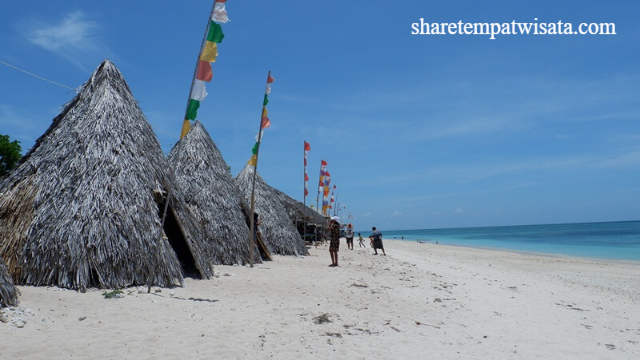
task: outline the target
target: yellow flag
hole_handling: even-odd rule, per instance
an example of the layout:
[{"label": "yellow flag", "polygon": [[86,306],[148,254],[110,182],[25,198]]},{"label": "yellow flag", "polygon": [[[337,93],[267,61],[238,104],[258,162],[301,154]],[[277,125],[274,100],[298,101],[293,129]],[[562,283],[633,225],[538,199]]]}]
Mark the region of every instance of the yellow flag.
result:
[{"label": "yellow flag", "polygon": [[262,118],[268,117],[268,112],[266,107],[264,106],[263,105]]},{"label": "yellow flag", "polygon": [[255,154],[253,155],[252,156],[247,163],[249,165],[251,165],[255,167],[257,166],[257,157]]},{"label": "yellow flag", "polygon": [[206,61],[209,62],[215,62],[218,55],[217,45],[215,42],[207,41],[206,42],[202,52],[200,56],[200,60]]},{"label": "yellow flag", "polygon": [[189,131],[191,127],[191,125],[190,120],[186,119],[185,119],[183,123],[182,132],[181,131],[180,139],[182,139]]}]

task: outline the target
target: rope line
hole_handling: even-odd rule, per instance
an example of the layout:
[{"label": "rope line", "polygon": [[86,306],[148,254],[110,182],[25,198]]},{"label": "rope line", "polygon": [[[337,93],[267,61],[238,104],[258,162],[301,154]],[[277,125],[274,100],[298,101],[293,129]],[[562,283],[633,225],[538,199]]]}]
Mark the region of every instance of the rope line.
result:
[{"label": "rope line", "polygon": [[12,65],[0,60],[0,64],[2,64],[10,67],[27,74],[39,79],[43,80],[58,86],[68,89],[76,91],[76,88],[73,88],[53,81],[42,77]]}]

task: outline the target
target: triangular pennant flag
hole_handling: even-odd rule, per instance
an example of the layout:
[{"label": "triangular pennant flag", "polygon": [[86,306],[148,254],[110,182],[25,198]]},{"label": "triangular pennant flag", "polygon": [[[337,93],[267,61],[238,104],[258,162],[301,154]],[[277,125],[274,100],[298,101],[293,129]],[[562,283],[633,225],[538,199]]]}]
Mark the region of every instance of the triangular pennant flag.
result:
[{"label": "triangular pennant flag", "polygon": [[249,165],[251,165],[255,167],[257,166],[257,157],[254,153],[254,156],[253,154],[247,163]]},{"label": "triangular pennant flag", "polygon": [[268,117],[263,117],[262,120],[261,125],[261,129],[264,129],[269,127],[271,123]]}]

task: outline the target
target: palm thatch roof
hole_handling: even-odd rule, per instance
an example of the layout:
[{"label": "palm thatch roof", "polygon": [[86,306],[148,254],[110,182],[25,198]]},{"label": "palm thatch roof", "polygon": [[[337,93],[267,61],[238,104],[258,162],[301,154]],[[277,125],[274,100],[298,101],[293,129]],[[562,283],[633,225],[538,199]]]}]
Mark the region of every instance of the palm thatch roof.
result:
[{"label": "palm thatch roof", "polygon": [[[250,263],[249,228],[247,221],[249,211],[244,208],[244,201],[239,189],[230,172],[228,167],[219,150],[204,127],[200,122],[195,122],[191,129],[175,146],[169,154],[169,162],[175,174],[177,185],[185,196],[186,206],[196,218],[202,228],[204,237],[207,243],[207,251],[211,253],[210,258],[214,264],[220,264],[229,265]],[[261,262],[257,246],[254,252],[254,262]]]},{"label": "palm thatch roof", "polygon": [[15,287],[12,279],[3,261],[0,258],[0,308],[10,306],[17,306],[18,302],[18,298],[19,292]]},{"label": "palm thatch roof", "polygon": [[300,222],[304,222],[318,226],[326,226],[328,219],[310,207],[306,206],[301,202],[291,197],[280,190],[274,189],[275,194],[278,196],[284,205],[287,212],[291,220],[295,223]]},{"label": "palm thatch roof", "polygon": [[[266,183],[259,174],[256,174],[255,197],[255,211],[261,216],[261,222],[260,229],[264,240],[271,253],[282,255],[307,255],[308,253],[304,241],[296,229],[295,224],[290,218],[284,205],[275,189]],[[237,175],[236,181],[242,193],[247,204],[250,204],[254,167],[250,165],[246,165],[244,169]]]},{"label": "palm thatch roof", "polygon": [[[212,275],[212,269],[207,268],[199,255],[204,244],[200,243],[201,231],[193,219],[175,218],[175,213],[185,209],[181,195],[174,182],[159,142],[118,69],[106,59],[94,72],[75,97],[66,105],[50,126],[4,181],[0,191],[0,257],[5,259],[9,272],[17,283],[33,285],[50,285],[83,290],[90,286],[117,288],[142,284],[169,286],[183,283],[183,266],[194,266],[204,278]],[[164,205],[168,195],[171,199],[163,231],[162,226]]]}]

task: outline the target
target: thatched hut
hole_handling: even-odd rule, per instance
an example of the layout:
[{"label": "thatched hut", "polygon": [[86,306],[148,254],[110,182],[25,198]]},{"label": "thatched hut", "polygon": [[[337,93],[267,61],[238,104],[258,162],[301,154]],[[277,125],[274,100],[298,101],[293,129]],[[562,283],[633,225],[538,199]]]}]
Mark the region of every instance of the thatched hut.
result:
[{"label": "thatched hut", "polygon": [[[282,255],[307,255],[308,252],[304,242],[293,223],[289,217],[286,209],[275,189],[266,183],[259,174],[256,174],[255,195],[255,211],[261,216],[261,222],[260,229],[264,240],[271,253]],[[246,165],[244,169],[237,175],[236,180],[241,192],[243,193],[246,204],[250,204],[254,167],[250,165]]]},{"label": "thatched hut", "polygon": [[0,308],[10,306],[17,306],[18,302],[19,291],[15,287],[12,278],[9,273],[2,259],[0,259]]},{"label": "thatched hut", "polygon": [[306,236],[305,241],[318,241],[323,234],[328,222],[328,217],[325,217],[313,209],[298,201],[281,191],[274,189],[275,194],[279,197],[285,207],[288,215],[301,236]]},{"label": "thatched hut", "polygon": [[[169,154],[169,162],[174,172],[178,187],[184,195],[186,206],[196,218],[202,228],[207,247],[212,254],[213,263],[229,265],[250,263],[249,228],[247,221],[249,211],[244,208],[245,204],[241,193],[229,170],[219,150],[204,127],[200,122],[195,122],[191,129],[175,146]],[[260,253],[256,247],[254,253],[254,262],[261,262]]]},{"label": "thatched hut", "polygon": [[[75,97],[66,105],[47,130],[13,170],[0,189],[0,257],[5,259],[9,272],[17,283],[32,285],[50,285],[83,290],[90,286],[114,288],[145,284],[171,286],[183,282],[183,269],[197,271],[204,277],[212,276],[212,271],[202,258],[204,244],[200,243],[201,231],[194,219],[177,218],[174,214],[185,210],[181,194],[175,186],[159,142],[118,69],[106,59],[94,72]],[[166,198],[171,199],[165,212]]]}]

